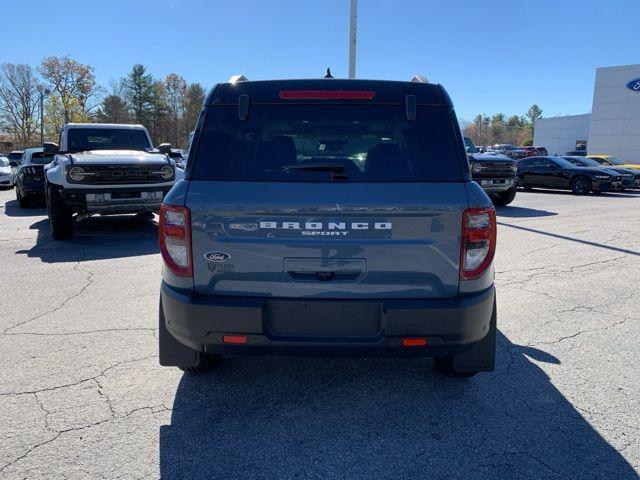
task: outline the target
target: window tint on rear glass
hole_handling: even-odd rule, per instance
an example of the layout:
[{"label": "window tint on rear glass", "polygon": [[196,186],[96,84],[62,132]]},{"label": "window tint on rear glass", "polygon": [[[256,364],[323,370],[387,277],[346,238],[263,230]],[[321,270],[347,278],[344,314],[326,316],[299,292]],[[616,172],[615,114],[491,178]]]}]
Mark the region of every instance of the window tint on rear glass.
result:
[{"label": "window tint on rear glass", "polygon": [[34,152],[31,157],[31,163],[34,164],[40,165],[45,165],[53,161],[53,156],[49,154],[45,154],[44,152]]},{"label": "window tint on rear glass", "polygon": [[442,107],[418,106],[415,122],[406,120],[404,106],[326,105],[253,105],[246,121],[238,120],[238,106],[216,106],[209,110],[200,138],[192,176],[194,180],[259,181],[294,181],[325,182],[335,180],[353,182],[448,182],[461,180],[460,159],[465,157],[457,143],[450,111]]}]

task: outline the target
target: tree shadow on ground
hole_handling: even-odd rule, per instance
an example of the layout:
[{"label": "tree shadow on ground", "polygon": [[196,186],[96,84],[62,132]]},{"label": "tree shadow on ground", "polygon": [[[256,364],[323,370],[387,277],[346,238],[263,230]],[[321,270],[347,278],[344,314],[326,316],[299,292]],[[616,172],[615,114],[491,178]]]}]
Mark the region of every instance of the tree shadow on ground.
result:
[{"label": "tree shadow on ground", "polygon": [[508,479],[525,478],[564,479],[609,478],[618,480],[638,478],[630,464],[589,424],[553,384],[543,370],[527,357],[559,366],[560,360],[535,348],[515,346],[499,332],[497,371],[465,380],[449,379],[434,372],[429,359],[377,359],[252,357],[226,359],[217,372],[202,376],[184,374],[174,400],[171,424],[159,428],[161,478],[351,478]]},{"label": "tree shadow on ground", "polygon": [[92,217],[76,222],[73,238],[61,241],[54,240],[51,235],[48,219],[40,220],[29,227],[38,230],[36,244],[28,250],[20,250],[15,253],[38,258],[47,263],[70,262],[141,256],[155,254],[159,252],[157,233],[157,223],[153,220],[143,218],[133,215],[120,215],[116,216]]}]

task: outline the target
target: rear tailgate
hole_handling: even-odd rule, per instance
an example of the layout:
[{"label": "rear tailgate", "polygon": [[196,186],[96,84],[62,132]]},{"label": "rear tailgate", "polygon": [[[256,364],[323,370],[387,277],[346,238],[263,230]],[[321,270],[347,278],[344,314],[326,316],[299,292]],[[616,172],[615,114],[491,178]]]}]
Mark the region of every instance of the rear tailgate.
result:
[{"label": "rear tailgate", "polygon": [[393,298],[450,298],[458,294],[461,220],[463,210],[468,207],[464,183],[326,183],[191,181],[186,202],[191,211],[194,279],[196,292],[205,295],[239,295],[272,297]]}]

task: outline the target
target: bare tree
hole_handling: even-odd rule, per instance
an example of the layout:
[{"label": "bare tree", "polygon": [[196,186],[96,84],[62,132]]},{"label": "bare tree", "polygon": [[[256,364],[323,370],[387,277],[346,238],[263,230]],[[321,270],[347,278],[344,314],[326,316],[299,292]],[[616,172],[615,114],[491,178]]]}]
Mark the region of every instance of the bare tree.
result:
[{"label": "bare tree", "polygon": [[183,116],[184,102],[187,86],[186,82],[184,78],[174,73],[170,73],[166,78],[164,84],[164,91],[170,116],[170,124],[171,142],[175,147],[182,143],[178,137],[179,130],[179,123]]},{"label": "bare tree", "polygon": [[30,65],[5,63],[0,66],[0,122],[14,137],[21,148],[29,145],[39,128],[37,80]]},{"label": "bare tree", "polygon": [[61,58],[53,56],[44,59],[38,69],[41,76],[50,83],[54,92],[59,96],[65,123],[72,121],[73,116],[88,117],[93,109],[98,105],[97,98],[102,90],[97,85],[92,66],[82,64],[66,56]]}]

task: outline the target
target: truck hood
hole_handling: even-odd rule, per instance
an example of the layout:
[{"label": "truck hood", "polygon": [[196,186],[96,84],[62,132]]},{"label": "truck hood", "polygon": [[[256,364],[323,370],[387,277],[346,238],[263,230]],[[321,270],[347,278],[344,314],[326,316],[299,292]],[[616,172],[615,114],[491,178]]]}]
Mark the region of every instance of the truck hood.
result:
[{"label": "truck hood", "polygon": [[161,162],[170,163],[166,155],[157,153],[152,153],[136,150],[92,150],[88,151],[78,152],[70,154],[72,160],[74,164],[133,164],[156,163]]}]

